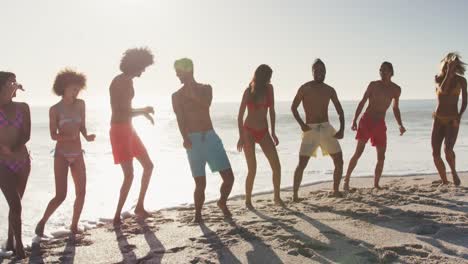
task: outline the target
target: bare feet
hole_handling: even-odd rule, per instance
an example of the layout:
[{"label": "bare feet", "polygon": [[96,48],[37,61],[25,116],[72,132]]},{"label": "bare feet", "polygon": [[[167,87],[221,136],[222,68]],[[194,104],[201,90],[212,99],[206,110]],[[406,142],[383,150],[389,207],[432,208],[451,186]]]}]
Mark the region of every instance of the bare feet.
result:
[{"label": "bare feet", "polygon": [[203,219],[201,214],[196,214],[193,220],[194,223],[203,223]]},{"label": "bare feet", "polygon": [[83,229],[79,229],[78,226],[71,226],[70,229],[71,233],[74,234],[80,234],[84,233],[84,230]]},{"label": "bare feet", "polygon": [[453,181],[455,186],[460,186],[461,182],[459,177],[457,176],[459,175],[453,174]]},{"label": "bare feet", "polygon": [[284,207],[285,205],[283,201],[282,202],[281,198],[276,198],[274,199],[274,203],[277,207],[278,206]]},{"label": "bare feet", "polygon": [[12,238],[10,237],[8,237],[6,244],[6,248],[5,246],[6,251],[14,251],[14,243]]},{"label": "bare feet", "polygon": [[229,210],[226,204],[226,202],[218,201],[217,204],[218,207],[222,210],[224,217],[229,218],[233,217],[232,216],[232,214]]},{"label": "bare feet", "polygon": [[18,259],[22,259],[26,258],[26,256],[23,246],[21,245],[22,246],[17,246],[16,251],[16,256]]},{"label": "bare feet", "polygon": [[304,200],[303,198],[299,198],[298,195],[294,195],[292,200],[294,203],[298,203]]},{"label": "bare feet", "polygon": [[349,186],[349,182],[345,182],[343,187],[344,191],[349,192],[350,188]]},{"label": "bare feet", "polygon": [[342,198],[343,196],[344,195],[340,192],[338,191],[334,191],[330,193],[329,197],[331,197]]},{"label": "bare feet", "polygon": [[44,223],[40,221],[37,225],[35,229],[35,233],[36,235],[41,237],[45,235],[44,234],[45,223]]},{"label": "bare feet", "polygon": [[247,208],[247,209],[251,210],[254,210],[254,207],[252,203],[250,202],[252,201],[247,201],[246,200],[245,205]]},{"label": "bare feet", "polygon": [[378,185],[374,185],[374,189],[378,190],[382,190],[382,188]]},{"label": "bare feet", "polygon": [[122,223],[121,220],[120,216],[116,216],[115,218],[114,216],[113,222],[113,226],[116,227],[120,227]]},{"label": "bare feet", "polygon": [[152,215],[143,208],[135,208],[135,211],[134,212],[137,217],[142,218],[147,218],[151,216]]}]

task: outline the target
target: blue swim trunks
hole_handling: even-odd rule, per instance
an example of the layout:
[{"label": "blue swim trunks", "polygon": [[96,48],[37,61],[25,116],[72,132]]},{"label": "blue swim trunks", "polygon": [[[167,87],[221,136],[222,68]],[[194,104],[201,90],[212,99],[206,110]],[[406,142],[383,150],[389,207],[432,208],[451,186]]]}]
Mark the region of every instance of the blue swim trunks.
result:
[{"label": "blue swim trunks", "polygon": [[232,168],[231,166],[222,142],[218,135],[216,134],[214,130],[210,130],[205,132],[195,132],[188,135],[192,143],[192,148],[186,150],[192,173],[192,177],[206,176],[205,167],[207,162],[212,172],[217,172]]}]

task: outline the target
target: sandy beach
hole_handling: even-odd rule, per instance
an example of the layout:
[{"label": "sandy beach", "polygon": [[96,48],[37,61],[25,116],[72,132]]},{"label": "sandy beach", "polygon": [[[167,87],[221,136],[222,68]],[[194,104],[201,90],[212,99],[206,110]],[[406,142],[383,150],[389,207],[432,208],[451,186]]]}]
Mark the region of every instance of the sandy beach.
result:
[{"label": "sandy beach", "polygon": [[[300,193],[304,200],[299,203],[291,203],[292,191],[288,188],[282,192],[287,205],[283,208],[273,206],[271,193],[255,195],[254,201],[255,210],[249,211],[243,205],[243,197],[236,197],[230,200],[229,205],[234,216],[232,221],[225,220],[214,202],[206,204],[204,211],[204,224],[191,224],[193,207],[172,208],[155,212],[151,218],[143,220],[127,217],[120,229],[115,229],[109,224],[102,224],[75,237],[67,236],[33,244],[29,251],[30,257],[21,263],[235,263],[468,263],[468,174],[462,174],[462,187],[448,186],[439,186],[438,175],[402,177],[386,177],[382,178],[383,190],[372,190],[372,178],[354,178],[350,185],[357,188],[339,198],[330,197],[331,182],[326,182],[302,187]],[[15,262],[14,259],[4,258],[1,263]]]}]

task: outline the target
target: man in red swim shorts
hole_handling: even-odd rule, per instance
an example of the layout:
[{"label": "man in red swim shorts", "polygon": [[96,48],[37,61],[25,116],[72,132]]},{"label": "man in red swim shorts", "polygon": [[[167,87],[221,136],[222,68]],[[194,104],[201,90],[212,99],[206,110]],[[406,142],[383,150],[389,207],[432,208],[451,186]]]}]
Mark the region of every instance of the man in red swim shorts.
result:
[{"label": "man in red swim shorts", "polygon": [[132,126],[132,118],[138,116],[143,115],[153,124],[155,124],[151,114],[154,114],[154,109],[150,106],[143,108],[132,108],[132,100],[134,96],[133,78],[140,77],[147,67],[153,64],[153,55],[147,48],[134,48],[126,51],[121,59],[120,68],[122,73],[115,77],[110,86],[110,95],[112,112],[110,134],[113,155],[115,164],[120,164],[124,174],[124,180],[120,191],[120,195],[116,211],[113,222],[115,226],[120,225],[121,221],[120,217],[122,209],[133,181],[133,158],[137,159],[143,167],[143,173],[138,201],[135,208],[135,215],[142,217],[146,217],[150,215],[144,208],[144,200],[151,176],[153,168],[153,164],[143,144]]},{"label": "man in red swim shorts", "polygon": [[[381,80],[374,81],[370,83],[362,99],[358,105],[353,121],[352,128],[353,132],[357,130],[356,139],[358,142],[355,152],[350,161],[348,167],[344,182],[344,190],[349,191],[349,182],[351,174],[355,167],[363,151],[368,140],[370,139],[372,146],[375,146],[377,150],[377,162],[375,170],[374,188],[380,189],[379,182],[383,169],[387,142],[385,118],[386,112],[393,100],[393,112],[399,127],[400,135],[404,134],[406,130],[402,123],[399,107],[399,99],[401,92],[401,88],[396,84],[391,81],[394,72],[391,62],[383,62],[380,68],[380,72]],[[368,106],[361,118],[358,126],[356,121],[367,101],[369,100]]]}]

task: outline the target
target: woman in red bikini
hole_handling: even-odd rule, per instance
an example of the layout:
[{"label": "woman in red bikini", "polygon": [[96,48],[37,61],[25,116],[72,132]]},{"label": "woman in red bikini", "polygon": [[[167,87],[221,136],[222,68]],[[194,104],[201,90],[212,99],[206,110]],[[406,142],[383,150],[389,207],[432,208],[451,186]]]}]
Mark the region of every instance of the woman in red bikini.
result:
[{"label": "woman in red bikini", "polygon": [[29,106],[25,103],[12,102],[12,98],[16,96],[17,89],[23,90],[21,85],[17,83],[15,74],[10,72],[0,72],[0,187],[9,206],[8,229],[8,237],[6,245],[6,250],[13,251],[18,258],[24,258],[25,254],[22,239],[22,229],[21,216],[22,210],[21,199],[24,193],[30,170],[30,159],[28,150],[25,144],[29,141],[31,124]]},{"label": "woman in red bikini", "polygon": [[85,110],[85,102],[77,97],[79,93],[86,85],[86,78],[83,74],[70,70],[63,70],[57,75],[53,86],[53,90],[56,95],[61,96],[61,100],[56,104],[50,108],[49,117],[51,138],[56,142],[54,163],[55,183],[56,195],[49,203],[43,216],[37,225],[35,231],[36,235],[43,236],[45,225],[49,218],[62,203],[65,199],[67,194],[67,179],[69,168],[71,173],[75,186],[75,190],[76,196],[74,206],[72,221],[70,228],[71,232],[75,234],[79,232],[78,227],[78,223],[84,203],[86,190],[86,170],[80,138],[80,132],[87,141],[94,141],[96,135],[92,134],[88,135],[86,127]]},{"label": "woman in red bikini", "polygon": [[[452,173],[454,184],[457,186],[461,184],[460,178],[458,177],[455,166],[455,158],[454,147],[457,137],[461,118],[467,106],[467,80],[463,77],[466,64],[460,60],[460,56],[456,53],[450,53],[441,61],[441,72],[435,78],[438,103],[436,110],[433,114],[434,119],[431,139],[432,145],[434,162],[437,169],[442,180],[442,184],[448,184],[445,165],[441,157],[441,149],[442,141],[444,141],[444,145],[445,156]],[[458,104],[460,93],[462,96],[462,104],[460,110],[458,110]]]},{"label": "woman in red bikini", "polygon": [[[275,205],[282,205],[283,203],[280,197],[281,167],[276,148],[279,142],[275,132],[275,119],[274,96],[273,87],[270,83],[272,75],[272,70],[268,65],[262,64],[256,70],[253,79],[248,87],[244,92],[238,115],[238,124],[240,136],[237,147],[239,151],[243,150],[246,158],[248,169],[248,174],[246,180],[246,205],[249,209],[253,209],[251,198],[254,181],[256,173],[256,167],[255,144],[258,143],[267,157],[273,172],[274,199]],[[268,112],[270,114],[271,136],[269,132],[267,117]],[[248,111],[247,116],[244,121],[244,114],[247,107]]]}]

